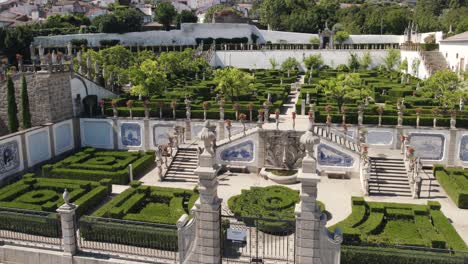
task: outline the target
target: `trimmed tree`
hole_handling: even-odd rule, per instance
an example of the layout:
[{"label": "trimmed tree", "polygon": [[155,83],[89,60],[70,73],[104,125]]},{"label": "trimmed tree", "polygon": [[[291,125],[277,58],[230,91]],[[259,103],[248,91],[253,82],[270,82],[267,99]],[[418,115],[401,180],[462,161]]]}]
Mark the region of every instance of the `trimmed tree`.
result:
[{"label": "trimmed tree", "polygon": [[11,133],[16,132],[18,131],[19,123],[17,116],[17,111],[18,113],[17,106],[15,96],[15,90],[13,81],[11,77],[12,76],[9,76],[7,82],[7,105],[8,123],[8,127]]},{"label": "trimmed tree", "polygon": [[26,79],[24,75],[22,77],[22,87],[21,94],[22,114],[22,125],[23,129],[26,129],[31,127],[31,117],[29,101]]}]

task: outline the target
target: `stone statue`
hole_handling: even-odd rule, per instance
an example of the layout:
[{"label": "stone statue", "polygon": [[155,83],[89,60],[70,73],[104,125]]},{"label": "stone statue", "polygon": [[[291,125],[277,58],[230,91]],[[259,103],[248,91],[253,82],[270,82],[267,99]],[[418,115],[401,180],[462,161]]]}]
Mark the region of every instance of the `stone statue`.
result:
[{"label": "stone statue", "polygon": [[92,68],[91,57],[89,53],[86,59],[87,75],[87,77],[90,81],[92,77]]},{"label": "stone statue", "polygon": [[71,206],[69,205],[71,205],[70,200],[70,195],[67,189],[65,187],[65,189],[62,196],[63,196],[64,201],[66,204],[67,205]]},{"label": "stone statue", "polygon": [[211,131],[210,126],[210,121],[208,120],[206,121],[205,122],[204,127],[200,133],[200,138],[203,142],[204,146],[204,153],[206,152],[212,156],[214,155],[213,143],[216,138],[215,134]]},{"label": "stone statue", "polygon": [[191,114],[191,102],[186,95],[184,102],[186,106],[186,116],[187,120],[190,120]]},{"label": "stone statue", "polygon": [[464,110],[464,98],[462,97],[460,97],[459,105],[459,109],[460,111]]},{"label": "stone statue", "polygon": [[402,113],[401,108],[398,112],[397,126],[402,126],[403,120],[403,111]]},{"label": "stone statue", "polygon": [[67,45],[67,54],[69,57],[70,59],[72,55],[72,46],[71,42],[68,42]]},{"label": "stone statue", "polygon": [[358,126],[362,126],[363,122],[363,119],[364,107],[361,103],[358,107]]}]

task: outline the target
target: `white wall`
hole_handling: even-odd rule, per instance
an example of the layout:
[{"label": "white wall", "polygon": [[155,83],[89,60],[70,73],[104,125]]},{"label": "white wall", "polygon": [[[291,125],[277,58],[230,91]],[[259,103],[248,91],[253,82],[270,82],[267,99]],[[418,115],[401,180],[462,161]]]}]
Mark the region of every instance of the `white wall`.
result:
[{"label": "white wall", "polygon": [[83,81],[86,83],[87,91],[86,89],[83,83],[83,82],[76,78],[72,78],[70,82],[71,89],[72,93],[72,99],[76,98],[77,94],[80,94],[82,99],[83,98],[87,95],[97,95],[98,99],[99,100],[103,98],[112,98],[117,97],[117,95],[99,85],[84,78],[83,77]]},{"label": "white wall", "polygon": [[[430,75],[427,70],[423,61],[418,51],[407,51],[401,50],[401,60],[407,59],[408,63],[408,70],[411,75],[417,77],[421,79],[427,79]],[[412,65],[414,60],[416,60],[417,58],[420,62],[419,64],[419,68],[417,76],[416,76],[415,72],[412,71]]]},{"label": "white wall", "polygon": [[49,160],[52,156],[50,140],[49,127],[45,127],[26,133],[25,138],[26,136],[26,145],[27,149],[28,165],[33,166],[44,161]]},{"label": "white wall", "polygon": [[[453,41],[448,42],[442,41],[439,45],[439,51],[443,54],[448,64],[450,69],[454,71],[468,71],[468,41],[462,42],[451,42]],[[461,65],[462,60],[464,60],[463,64]],[[458,59],[457,57],[458,54]]]},{"label": "white wall", "polygon": [[[363,50],[267,50],[263,51],[216,51],[213,66],[220,67],[232,66],[242,68],[262,68],[267,69],[271,68],[270,58],[274,58],[280,66],[287,58],[292,57],[297,59],[303,65],[301,66],[304,70],[303,59],[309,56],[317,54],[321,54],[325,64],[334,67],[338,66],[340,64],[347,64],[351,53],[354,53],[361,57],[368,51]],[[383,63],[383,59],[387,54],[387,50],[373,50],[368,52],[370,52],[372,59],[372,67],[375,67]]]},{"label": "white wall", "polygon": [[[77,34],[54,36],[49,36],[35,37],[33,45],[45,47],[64,47],[73,39],[87,39],[89,46],[95,47],[100,46],[99,41],[105,39],[118,39],[122,45],[141,46],[174,45],[196,45],[196,38],[223,38],[246,37],[250,40],[252,33],[258,36],[258,43],[263,43],[270,41],[273,43],[292,43],[301,44],[308,43],[312,37],[318,37],[318,34],[299,33],[279,31],[275,31],[259,30],[256,26],[247,24],[221,23],[212,24],[210,23],[187,23],[182,25],[180,30],[160,31],[133,32],[121,34],[108,34],[104,33],[92,34]],[[401,35],[350,35],[349,39],[344,42],[346,44],[363,44],[370,43],[379,44],[402,43],[405,37]]]}]

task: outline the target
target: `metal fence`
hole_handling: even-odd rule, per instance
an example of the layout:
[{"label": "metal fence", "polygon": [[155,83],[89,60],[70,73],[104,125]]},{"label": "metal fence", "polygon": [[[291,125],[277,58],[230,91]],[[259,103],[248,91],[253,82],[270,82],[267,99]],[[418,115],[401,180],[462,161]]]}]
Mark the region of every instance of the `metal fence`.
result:
[{"label": "metal fence", "polygon": [[20,209],[8,208],[0,207],[0,240],[7,244],[23,245],[31,247],[44,248],[55,250],[62,250],[62,238],[60,218],[58,214],[46,212]]},{"label": "metal fence", "polygon": [[167,225],[144,222],[122,220],[116,219],[93,217],[86,216],[81,218],[78,224],[79,228],[77,233],[79,250],[83,252],[97,253],[101,254],[103,253],[120,258],[150,260],[156,258],[161,262],[174,263],[178,261],[178,234],[176,225]]},{"label": "metal fence", "polygon": [[222,216],[222,249],[223,263],[249,263],[253,262],[272,263],[295,263],[295,220],[259,219],[261,218],[245,218],[239,219],[232,216]]}]

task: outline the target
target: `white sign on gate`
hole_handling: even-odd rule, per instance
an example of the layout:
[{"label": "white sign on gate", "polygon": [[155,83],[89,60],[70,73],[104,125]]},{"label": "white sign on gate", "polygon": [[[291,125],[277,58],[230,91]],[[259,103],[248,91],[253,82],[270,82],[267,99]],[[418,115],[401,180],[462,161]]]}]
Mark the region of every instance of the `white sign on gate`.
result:
[{"label": "white sign on gate", "polygon": [[230,228],[228,228],[227,231],[227,237],[229,240],[242,241],[246,241],[246,234],[245,230],[237,230]]}]

